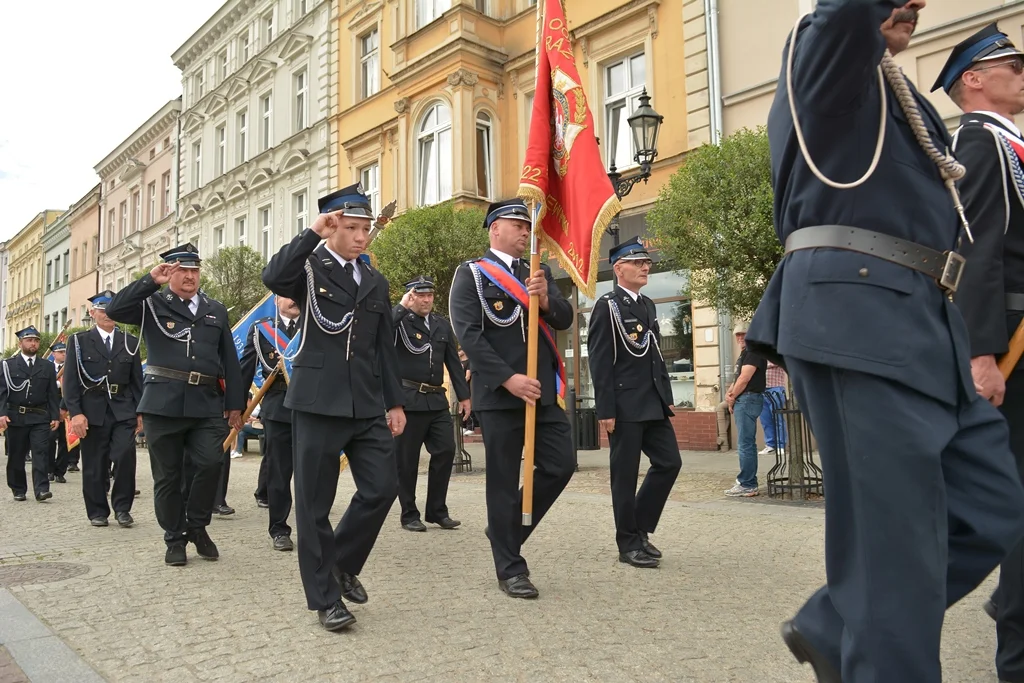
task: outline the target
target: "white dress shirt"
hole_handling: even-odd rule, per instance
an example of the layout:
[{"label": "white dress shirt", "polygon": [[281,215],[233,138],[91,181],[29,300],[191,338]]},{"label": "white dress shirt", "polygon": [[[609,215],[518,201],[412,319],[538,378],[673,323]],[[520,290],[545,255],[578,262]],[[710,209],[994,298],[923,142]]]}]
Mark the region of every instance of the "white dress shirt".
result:
[{"label": "white dress shirt", "polygon": [[326,242],[324,242],[324,247],[337,261],[343,265],[347,263],[353,265],[352,277],[358,286],[361,282],[361,270],[359,264],[358,259],[353,259],[351,260],[345,259],[328,247]]}]

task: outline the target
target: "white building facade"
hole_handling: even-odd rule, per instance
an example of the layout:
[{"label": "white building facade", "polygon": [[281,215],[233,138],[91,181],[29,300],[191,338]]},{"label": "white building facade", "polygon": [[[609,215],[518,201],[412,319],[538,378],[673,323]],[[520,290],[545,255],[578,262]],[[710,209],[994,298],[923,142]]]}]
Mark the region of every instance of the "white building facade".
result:
[{"label": "white building facade", "polygon": [[0,340],[6,339],[7,314],[8,308],[7,304],[8,300],[8,270],[9,253],[7,247],[7,241],[0,244]]},{"label": "white building facade", "polygon": [[68,320],[69,312],[69,298],[71,274],[71,238],[69,222],[72,213],[70,209],[45,228],[42,243],[44,253],[43,260],[43,326],[41,331],[55,333],[60,331]]},{"label": "white building facade", "polygon": [[246,245],[261,253],[265,261],[314,219],[317,198],[328,191],[329,175],[328,160],[329,0],[229,0],[171,57],[182,72],[183,102],[180,131],[178,233],[182,242],[189,241],[207,258],[223,247]]}]

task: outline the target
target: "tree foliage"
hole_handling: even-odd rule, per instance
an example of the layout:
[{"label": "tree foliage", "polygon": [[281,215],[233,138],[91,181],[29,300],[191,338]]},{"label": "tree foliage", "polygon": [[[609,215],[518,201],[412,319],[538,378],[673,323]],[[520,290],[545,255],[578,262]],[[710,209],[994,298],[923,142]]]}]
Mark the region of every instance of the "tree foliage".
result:
[{"label": "tree foliage", "polygon": [[657,202],[647,217],[647,222],[660,249],[672,268],[689,273],[691,298],[711,304],[735,317],[749,319],[758,305],[769,280],[783,254],[774,229],[769,146],[765,127],[754,130],[744,129],[724,139],[720,145],[705,145],[690,152],[685,162],[662,189]]},{"label": "tree foliage", "polygon": [[488,232],[482,228],[485,213],[477,208],[457,209],[449,202],[410,210],[393,220],[374,240],[370,249],[377,262],[378,269],[389,280],[392,303],[397,303],[405,292],[403,284],[421,274],[431,278],[435,283],[435,311],[447,317],[449,289],[456,269],[463,261],[481,256],[488,246]]},{"label": "tree foliage", "polygon": [[[56,339],[59,334],[52,332],[40,332],[39,358],[48,356],[47,350]],[[15,345],[3,351],[3,357],[8,358],[20,352],[20,345],[16,343]],[[66,332],[66,337],[69,338],[73,334],[90,329],[83,326],[77,327],[69,327]]]},{"label": "tree foliage", "polygon": [[232,327],[266,295],[266,289],[261,278],[264,265],[262,255],[247,245],[242,246],[221,248],[213,257],[204,259],[202,266],[203,275],[199,284],[211,297],[221,302],[228,310],[229,322]]}]

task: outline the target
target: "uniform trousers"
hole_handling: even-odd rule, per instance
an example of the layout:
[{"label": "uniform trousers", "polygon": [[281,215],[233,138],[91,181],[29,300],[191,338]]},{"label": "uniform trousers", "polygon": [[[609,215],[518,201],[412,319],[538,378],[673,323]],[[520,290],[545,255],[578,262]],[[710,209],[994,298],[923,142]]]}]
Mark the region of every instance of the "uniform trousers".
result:
[{"label": "uniform trousers", "polygon": [[[616,528],[616,540],[620,554],[643,549],[639,532],[654,533],[666,502],[681,468],[681,458],[674,430],[668,417],[660,420],[637,422],[616,421],[614,431],[609,435],[610,451],[610,475],[613,511]],[[651,465],[638,492],[637,483],[641,451],[648,456]]]},{"label": "uniform trousers", "polygon": [[269,461],[267,456],[266,437],[265,432],[260,438],[260,443],[261,461],[258,474],[257,487],[254,493],[255,498],[259,500],[267,500],[268,492]]},{"label": "uniform trousers", "polygon": [[[993,598],[997,607],[997,647],[996,662],[999,678],[1010,683],[1024,683],[1024,541],[1019,541],[1002,562],[998,588]],[[1024,482],[1024,371],[1017,369],[1007,381],[1004,401],[1000,408],[1009,426],[1011,449],[1015,457],[1018,473]]]},{"label": "uniform trousers", "polygon": [[48,455],[51,444],[51,431],[48,423],[17,426],[8,426],[6,440],[9,448],[6,468],[7,484],[15,495],[27,494],[27,481],[25,469],[26,457],[30,450],[37,455],[31,460],[33,487],[35,496],[49,490],[48,469]]},{"label": "uniform trousers", "polygon": [[[329,609],[341,598],[340,586],[331,572],[332,566],[344,573],[358,575],[366,562],[385,519],[397,495],[397,470],[394,451],[394,441],[384,416],[366,419],[341,418],[294,410],[292,423],[295,487],[295,514],[299,570],[309,610]],[[342,449],[348,457],[349,467],[357,489],[337,527],[332,529],[329,517],[336,495]]]},{"label": "uniform trousers", "polygon": [[798,630],[841,672],[843,683],[940,683],[939,645],[945,609],[976,589],[1024,533],[1024,491],[1009,449],[1006,422],[992,405],[976,396],[953,407],[886,378],[789,358],[786,363],[797,395],[816,437],[822,461],[826,504],[825,531],[827,586],[816,592],[794,618]]},{"label": "uniform trousers", "polygon": [[525,406],[518,409],[474,411],[480,424],[485,445],[487,518],[493,558],[498,580],[504,580],[528,572],[528,567],[520,549],[573,476],[575,466],[570,427],[564,411],[558,405],[536,406],[535,462],[532,525],[522,526],[522,491],[519,483],[525,437]]},{"label": "uniform trousers", "polygon": [[421,447],[425,445],[430,456],[425,514],[426,522],[435,523],[449,517],[446,500],[455,454],[455,446],[452,417],[447,410],[433,411],[410,411],[406,413],[407,423],[402,435],[396,438],[396,453],[398,464],[399,500],[402,508],[401,523],[405,524],[421,519],[415,500]]},{"label": "uniform trousers", "polygon": [[[134,418],[118,422],[108,406],[103,425],[90,424],[86,435],[80,442],[79,447],[82,451],[82,490],[88,519],[108,518],[112,507],[114,512],[130,512],[133,504],[136,479],[136,456],[135,433],[137,422]],[[111,463],[115,466],[109,506],[107,496]]]},{"label": "uniform trousers", "polygon": [[267,419],[263,421],[264,427],[265,451],[263,460],[267,465],[267,473],[264,488],[269,507],[269,522],[268,527],[269,535],[273,538],[279,535],[290,535],[292,530],[287,521],[292,507],[291,483],[293,475],[293,454],[292,427],[291,423]]},{"label": "uniform trousers", "polygon": [[[147,413],[143,415],[154,482],[154,504],[157,521],[165,531],[164,538],[168,545],[185,541],[187,530],[204,528],[210,524],[212,507],[217,493],[223,459],[223,442],[228,434],[227,424],[223,417],[191,418],[161,416]],[[195,473],[189,486],[186,469],[186,452]]]},{"label": "uniform trousers", "polygon": [[61,419],[57,430],[50,432],[51,436],[51,444],[49,463],[49,473],[58,476],[64,476],[70,463],[70,454],[67,445],[66,424]]}]

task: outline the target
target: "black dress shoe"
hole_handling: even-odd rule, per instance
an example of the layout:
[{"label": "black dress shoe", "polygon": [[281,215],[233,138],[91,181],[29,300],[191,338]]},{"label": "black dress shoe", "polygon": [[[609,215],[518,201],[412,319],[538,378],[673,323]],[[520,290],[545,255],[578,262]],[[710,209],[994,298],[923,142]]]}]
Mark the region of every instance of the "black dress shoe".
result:
[{"label": "black dress shoe", "polygon": [[357,620],[346,608],[340,600],[327,610],[318,610],[318,614],[319,620],[324,629],[334,632],[342,630],[350,626]]},{"label": "black dress shoe", "polygon": [[115,513],[115,518],[118,524],[122,527],[128,528],[134,525],[134,521],[132,517],[128,511],[124,511]]},{"label": "black dress shoe", "polygon": [[210,560],[215,560],[219,558],[219,553],[217,547],[208,534],[205,528],[199,528],[188,531],[187,539],[195,545],[198,554],[205,559]]},{"label": "black dress shoe", "polygon": [[454,529],[461,525],[461,521],[455,520],[449,517],[446,517],[437,521],[429,521],[434,524],[436,524],[442,528],[448,530]]},{"label": "black dress shoe", "polygon": [[655,568],[659,566],[659,561],[647,554],[644,550],[641,549],[619,554],[619,562],[626,563],[638,568]]},{"label": "black dress shoe", "polygon": [[35,497],[38,502],[42,502],[49,499],[53,496],[52,492],[48,491],[43,491],[45,492],[38,493]]},{"label": "black dress shoe", "polygon": [[100,517],[90,519],[90,524],[95,527],[108,527],[108,522],[107,518]]},{"label": "black dress shoe", "polygon": [[332,570],[335,578],[340,585],[343,596],[351,602],[358,604],[365,604],[368,600],[368,596],[366,591],[357,577],[351,574],[341,572],[335,568]]},{"label": "black dress shoe", "polygon": [[235,513],[235,510],[229,506],[225,505],[215,505],[212,509],[213,513],[223,516],[231,515]]},{"label": "black dress shoe", "polygon": [[781,629],[782,638],[791,652],[799,663],[810,663],[819,683],[842,683],[840,675],[835,669],[818,650],[814,648],[796,628],[792,620],[783,623]]},{"label": "black dress shoe", "polygon": [[988,616],[993,620],[996,621],[998,612],[996,603],[990,598],[983,604],[983,609]]},{"label": "black dress shoe", "polygon": [[269,508],[269,504],[268,500],[259,498],[257,496],[256,500],[256,504],[258,508]]},{"label": "black dress shoe", "polygon": [[25,493],[17,493],[13,496],[15,501],[26,501],[27,497]]},{"label": "black dress shoe", "polygon": [[427,532],[427,527],[419,520],[414,520],[402,524],[402,528],[409,531],[420,532]]},{"label": "black dress shoe", "polygon": [[165,564],[172,566],[184,566],[187,564],[186,543],[175,543],[167,546],[165,557]]},{"label": "black dress shoe", "polygon": [[79,472],[80,470],[79,466],[74,464],[72,464],[68,466],[67,471],[70,472]]},{"label": "black dress shoe", "polygon": [[662,552],[651,543],[650,544],[648,533],[643,531],[639,531],[639,534],[644,552],[651,557],[657,559],[662,559]]},{"label": "black dress shoe", "polygon": [[[140,496],[140,490],[136,489],[134,491],[134,497],[136,497]],[[108,493],[109,491],[109,485],[108,487]]]},{"label": "black dress shoe", "polygon": [[281,534],[273,538],[273,546],[274,550],[283,551],[292,551],[294,547],[293,543],[289,536],[285,534]]},{"label": "black dress shoe", "polygon": [[56,483],[67,483],[66,479],[64,476],[60,475],[55,475],[53,479]]},{"label": "black dress shoe", "polygon": [[529,578],[528,574],[523,573],[506,580],[499,580],[499,586],[501,590],[511,597],[516,598],[531,599],[539,597],[539,592]]},{"label": "black dress shoe", "polygon": [[55,475],[51,473],[47,475],[48,479],[49,482],[53,482],[55,479]]}]

